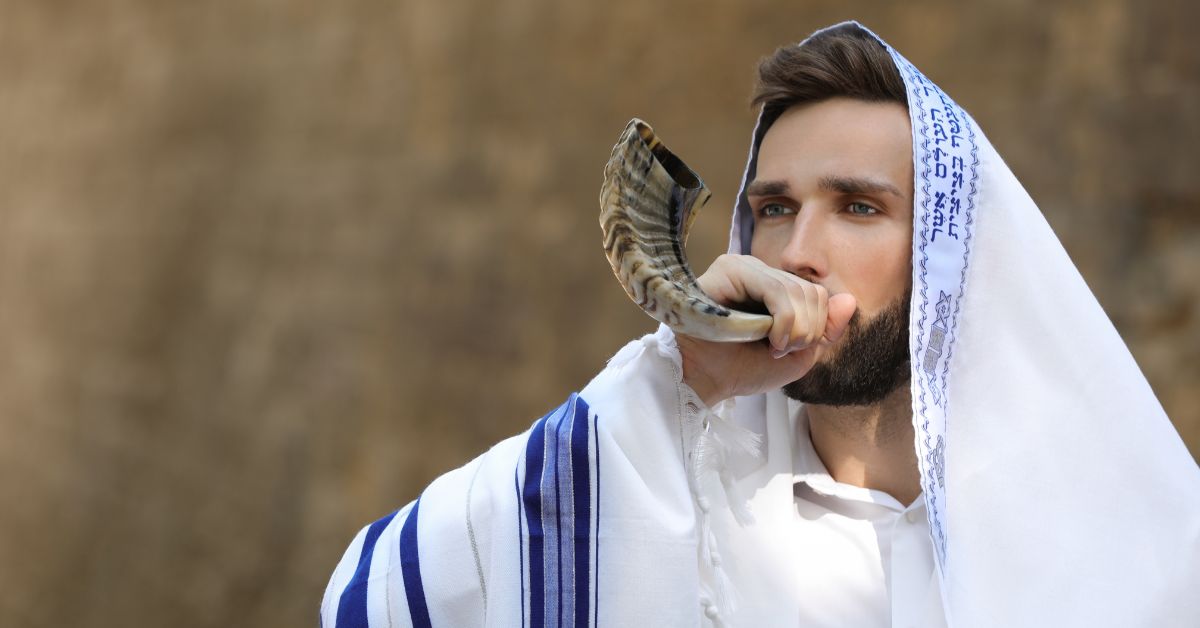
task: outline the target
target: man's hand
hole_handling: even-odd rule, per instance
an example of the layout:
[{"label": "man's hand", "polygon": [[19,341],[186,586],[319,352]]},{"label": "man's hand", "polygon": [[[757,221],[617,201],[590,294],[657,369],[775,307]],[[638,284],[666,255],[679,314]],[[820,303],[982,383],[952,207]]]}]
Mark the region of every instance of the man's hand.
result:
[{"label": "man's hand", "polygon": [[729,306],[753,301],[764,304],[774,320],[767,339],[743,344],[712,342],[677,333],[677,341],[682,357],[684,381],[710,406],[729,397],[755,394],[781,387],[805,375],[814,365],[817,348],[831,345],[843,334],[857,306],[855,298],[847,292],[831,296],[826,288],[767,265],[757,258],[746,255],[721,255],[698,280],[700,287],[717,302]]}]

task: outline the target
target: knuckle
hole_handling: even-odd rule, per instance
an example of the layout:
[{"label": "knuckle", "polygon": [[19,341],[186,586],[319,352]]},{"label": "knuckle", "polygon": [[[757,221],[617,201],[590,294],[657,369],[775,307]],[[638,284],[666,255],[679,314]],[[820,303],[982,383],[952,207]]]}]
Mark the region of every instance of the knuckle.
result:
[{"label": "knuckle", "polygon": [[810,284],[804,284],[797,287],[797,292],[799,296],[799,300],[807,305],[812,305],[816,303],[818,299],[817,293],[815,291],[814,287]]},{"label": "knuckle", "polygon": [[790,308],[781,308],[780,311],[773,312],[773,317],[777,325],[790,331],[795,324],[796,319],[795,312]]},{"label": "knuckle", "polygon": [[800,297],[800,302],[807,298],[806,295],[806,287],[803,282],[791,281],[787,281],[785,284],[790,294]]},{"label": "knuckle", "polygon": [[809,311],[810,316],[805,316],[804,324],[800,332],[800,337],[804,339],[805,344],[811,344],[814,336],[817,325],[815,320],[812,320],[811,311]]}]

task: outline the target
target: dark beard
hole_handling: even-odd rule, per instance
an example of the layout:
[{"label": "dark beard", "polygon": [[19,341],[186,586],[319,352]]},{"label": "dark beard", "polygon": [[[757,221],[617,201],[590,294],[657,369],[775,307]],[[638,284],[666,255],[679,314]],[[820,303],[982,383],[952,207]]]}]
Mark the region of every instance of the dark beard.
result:
[{"label": "dark beard", "polygon": [[835,406],[863,406],[879,403],[889,394],[910,381],[909,332],[908,324],[911,295],[910,291],[864,324],[858,311],[853,314],[841,345],[834,354],[819,362],[803,377],[783,387],[785,396],[806,403]]}]

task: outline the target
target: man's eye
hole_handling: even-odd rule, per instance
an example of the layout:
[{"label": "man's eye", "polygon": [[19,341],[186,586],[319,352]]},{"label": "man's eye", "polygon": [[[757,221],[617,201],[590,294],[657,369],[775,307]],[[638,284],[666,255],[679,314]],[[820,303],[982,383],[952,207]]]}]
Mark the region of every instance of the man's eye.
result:
[{"label": "man's eye", "polygon": [[763,217],[772,217],[785,215],[791,212],[789,208],[783,205],[776,203],[770,203],[763,206],[760,211]]},{"label": "man's eye", "polygon": [[847,208],[848,212],[854,215],[863,216],[870,215],[878,213],[878,210],[868,205],[861,203],[851,203]]}]

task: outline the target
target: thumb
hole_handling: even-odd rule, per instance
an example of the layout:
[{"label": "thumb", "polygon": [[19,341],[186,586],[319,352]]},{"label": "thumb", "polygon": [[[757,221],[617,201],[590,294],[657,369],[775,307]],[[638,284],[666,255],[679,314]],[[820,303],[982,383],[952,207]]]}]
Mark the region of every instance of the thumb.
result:
[{"label": "thumb", "polygon": [[850,320],[857,308],[857,303],[855,297],[849,293],[840,293],[829,297],[827,308],[827,320],[825,330],[824,339],[831,343],[836,341],[840,338],[847,328]]}]

